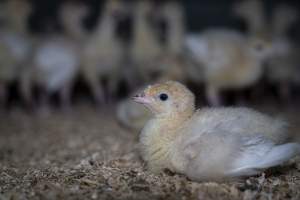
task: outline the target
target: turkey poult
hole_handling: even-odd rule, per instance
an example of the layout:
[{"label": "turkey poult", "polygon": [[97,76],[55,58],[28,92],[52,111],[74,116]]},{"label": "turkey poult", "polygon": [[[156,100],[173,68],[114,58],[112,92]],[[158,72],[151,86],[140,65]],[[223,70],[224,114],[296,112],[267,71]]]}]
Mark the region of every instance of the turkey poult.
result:
[{"label": "turkey poult", "polygon": [[280,96],[282,100],[290,100],[291,96],[291,86],[300,84],[300,65],[299,67],[300,62],[299,53],[300,49],[299,45],[295,44],[292,40],[288,35],[288,31],[295,23],[299,18],[299,14],[296,9],[287,5],[280,5],[275,8],[272,18],[272,28],[271,26],[273,43],[275,51],[274,55],[267,60],[267,68],[266,77],[269,82],[276,87]]},{"label": "turkey poult", "polygon": [[272,53],[272,46],[270,42],[259,37],[247,37],[238,32],[230,30],[208,30],[198,35],[195,34],[187,36],[185,44],[195,62],[198,63],[197,68],[204,74],[199,74],[199,79],[206,84],[206,96],[210,104],[216,106],[222,104],[219,92],[223,89],[241,89],[255,84],[261,76],[263,72],[263,63]]},{"label": "turkey poult", "polygon": [[85,43],[87,44],[83,47],[82,60],[82,72],[83,76],[89,87],[95,100],[97,105],[101,105],[105,100],[104,87],[102,83],[103,79],[107,79],[107,89],[109,94],[105,96],[111,97],[114,96],[117,91],[118,85],[122,77],[123,71],[122,64],[125,55],[124,46],[117,34],[116,28],[121,17],[127,12],[127,8],[124,3],[120,1],[108,0],[105,5],[103,9],[102,15],[97,25],[95,30]]},{"label": "turkey poult", "polygon": [[198,70],[193,69],[190,74],[194,73],[193,77],[197,82],[197,78],[195,75],[194,71],[199,71],[198,76],[198,81],[203,81],[206,85],[206,96],[210,104],[214,106],[222,104],[221,98],[219,92],[224,89],[242,89],[254,85],[261,77],[263,73],[263,64],[269,56],[273,55],[273,47],[271,42],[265,29],[265,19],[262,2],[255,0],[247,0],[235,3],[233,11],[236,16],[240,17],[246,21],[249,27],[248,34],[246,35],[234,30],[219,29],[211,29],[199,34],[191,34],[186,37],[185,45],[191,54],[191,56],[196,63],[198,63]]},{"label": "turkey poult", "polygon": [[247,0],[236,3],[234,7],[234,14],[246,21],[248,28],[248,35],[254,35],[259,34],[270,39],[274,49],[272,56],[266,59],[266,77],[269,82],[277,88],[278,93],[282,100],[290,100],[290,87],[294,84],[299,84],[300,81],[299,76],[299,66],[300,60],[298,55],[299,47],[292,42],[288,35],[288,32],[291,27],[299,18],[297,10],[285,4],[281,4],[275,7],[270,21],[268,20],[264,11],[263,1],[255,0]]},{"label": "turkey poult", "polygon": [[57,37],[49,37],[46,41],[39,43],[36,53],[33,58],[33,70],[30,76],[31,81],[39,86],[44,89],[41,101],[42,106],[48,106],[49,102],[50,95],[51,95],[57,92],[59,93],[60,102],[63,109],[68,110],[70,109],[70,98],[72,86],[74,79],[78,72],[80,60],[79,59],[77,46],[69,40],[64,37],[59,36]]},{"label": "turkey poult", "polygon": [[[23,73],[28,70],[28,63],[32,50],[32,41],[29,32],[27,28],[27,21],[32,9],[31,5],[26,1],[11,0],[6,2],[1,3],[1,19],[2,23],[0,29],[0,49],[1,53],[0,58],[0,100],[2,105],[7,99],[7,85],[23,77]],[[23,96],[24,100],[27,97]]]},{"label": "turkey poult", "polygon": [[[45,35],[37,39],[35,46],[35,51],[32,60],[32,66],[22,84],[23,85],[23,93],[30,93],[25,96],[32,96],[32,89],[35,84],[43,89],[41,102],[46,109],[48,107],[50,95],[58,92],[61,105],[64,110],[70,110],[71,92],[74,80],[79,71],[80,63],[80,42],[81,36],[77,31],[82,29],[80,22],[87,14],[87,8],[80,4],[73,4],[72,7],[67,3],[62,5],[59,13],[64,28],[66,29],[64,34],[53,34]],[[70,10],[73,10],[72,15],[70,15]],[[67,12],[69,13],[62,13]]]},{"label": "turkey poult", "polygon": [[161,58],[163,53],[163,46],[160,42],[157,34],[156,33],[156,29],[151,17],[154,11],[154,6],[152,1],[138,1],[135,6],[133,17],[134,17],[133,24],[133,40],[130,46],[130,58],[139,79],[144,83],[154,80],[152,78],[156,74],[161,72],[163,66],[159,65],[159,61]]},{"label": "turkey poult", "polygon": [[300,143],[288,143],[287,123],[279,119],[273,118],[253,110],[246,108],[204,108],[197,110],[195,108],[195,96],[190,90],[180,83],[171,81],[158,84],[150,85],[142,92],[133,97],[135,101],[142,104],[150,110],[154,115],[152,119],[147,122],[140,135],[140,148],[142,157],[148,164],[149,169],[156,173],[166,168],[172,171],[187,175],[190,179],[199,181],[208,180],[218,180],[231,179],[259,174],[268,168],[279,165],[300,153]]}]

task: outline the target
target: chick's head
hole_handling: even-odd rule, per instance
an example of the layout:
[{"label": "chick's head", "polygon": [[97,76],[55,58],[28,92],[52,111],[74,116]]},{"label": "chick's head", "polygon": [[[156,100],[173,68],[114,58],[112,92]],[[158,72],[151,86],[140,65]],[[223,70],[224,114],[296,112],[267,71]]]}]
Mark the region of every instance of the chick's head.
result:
[{"label": "chick's head", "polygon": [[255,37],[250,37],[248,41],[249,53],[252,55],[256,58],[260,59],[264,59],[268,58],[273,55],[274,51],[274,47],[272,42],[268,35],[262,35],[264,36],[259,35]]},{"label": "chick's head", "polygon": [[195,107],[195,98],[192,92],[187,88],[179,82],[172,81],[168,81],[163,83],[159,84],[150,85],[142,92],[134,96],[133,99],[135,102],[140,103],[144,105],[155,115],[172,116],[184,114],[193,114]]}]

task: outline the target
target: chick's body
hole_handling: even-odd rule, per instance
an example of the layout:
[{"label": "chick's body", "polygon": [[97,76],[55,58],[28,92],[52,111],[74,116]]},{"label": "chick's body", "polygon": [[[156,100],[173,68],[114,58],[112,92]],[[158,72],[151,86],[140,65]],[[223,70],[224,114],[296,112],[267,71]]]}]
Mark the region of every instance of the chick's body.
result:
[{"label": "chick's body", "polygon": [[72,42],[72,40],[67,40],[66,38],[57,36],[59,37],[47,37],[46,41],[39,43],[38,50],[34,56],[33,60],[35,73],[33,74],[34,80],[47,89],[51,93],[59,90],[65,86],[65,85],[73,80],[79,68],[78,50],[76,46]]},{"label": "chick's body", "polygon": [[31,5],[26,1],[22,1],[13,0],[2,3],[0,11],[2,15],[3,24],[1,24],[0,29],[0,50],[2,55],[0,57],[0,71],[1,81],[11,81],[15,80],[20,77],[21,72],[25,71],[26,65],[31,52],[32,45],[30,35],[27,29],[27,20],[32,10]]},{"label": "chick's body", "polygon": [[154,117],[145,126],[140,136],[140,145],[143,159],[148,162],[149,168],[154,171],[158,171],[167,168],[173,171],[185,174],[190,178],[194,180],[207,180],[239,177],[257,174],[269,167],[278,165],[299,153],[300,145],[295,143],[286,143],[288,136],[286,129],[288,124],[278,119],[274,119],[258,112],[247,108],[205,108],[195,111],[194,100],[194,95],[184,86],[176,82],[165,82],[167,83],[150,86],[142,94],[135,97],[135,101],[142,103],[154,113]]},{"label": "chick's body", "polygon": [[[0,54],[1,52],[0,61],[0,85],[1,89],[0,100],[0,105],[7,100],[8,86],[11,82],[22,79],[27,72],[30,67],[29,65],[30,59],[32,52],[33,42],[30,34],[27,28],[27,20],[32,10],[30,3],[27,1],[10,0],[5,2],[0,6],[1,18],[0,20],[3,20],[3,24],[1,24],[0,31]],[[21,97],[24,97],[23,93]]]},{"label": "chick's body", "polygon": [[116,1],[107,1],[101,19],[97,25],[96,29],[92,35],[88,38],[86,43],[83,48],[82,63],[82,73],[90,88],[96,101],[100,105],[104,100],[104,88],[98,79],[107,79],[108,83],[107,89],[109,93],[109,96],[114,96],[117,91],[117,88],[122,75],[123,75],[122,61],[124,61],[124,47],[122,43],[117,36],[116,28],[118,23],[117,16],[124,12],[124,6],[122,2]]}]

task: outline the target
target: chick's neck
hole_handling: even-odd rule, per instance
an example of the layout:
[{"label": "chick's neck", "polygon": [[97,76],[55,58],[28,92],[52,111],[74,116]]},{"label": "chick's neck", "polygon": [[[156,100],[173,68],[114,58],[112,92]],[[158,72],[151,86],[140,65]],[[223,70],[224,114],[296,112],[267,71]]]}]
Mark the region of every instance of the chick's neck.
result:
[{"label": "chick's neck", "polygon": [[195,111],[195,107],[193,104],[182,111],[174,111],[167,113],[158,114],[155,118],[159,121],[159,123],[163,125],[168,124],[168,126],[179,127],[193,115]]}]

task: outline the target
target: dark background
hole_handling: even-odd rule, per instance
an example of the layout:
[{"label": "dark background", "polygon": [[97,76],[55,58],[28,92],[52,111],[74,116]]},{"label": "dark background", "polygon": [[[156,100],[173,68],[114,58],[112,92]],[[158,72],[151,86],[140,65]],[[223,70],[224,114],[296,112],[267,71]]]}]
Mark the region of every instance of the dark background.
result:
[{"label": "dark background", "polygon": [[[204,29],[216,27],[224,27],[233,28],[245,31],[245,24],[231,13],[232,4],[239,0],[185,0],[180,2],[184,5],[186,13],[186,23],[188,31],[200,31]],[[50,27],[59,31],[60,27],[57,17],[57,11],[63,0],[31,0],[34,6],[34,10],[29,20],[30,29],[34,32],[43,32]],[[90,6],[91,11],[88,17],[84,20],[83,24],[87,29],[92,30],[97,21],[98,18],[101,14],[101,10],[106,0],[80,0]],[[273,8],[277,5],[283,3],[292,5],[296,7],[300,10],[300,0],[263,0],[265,6],[267,17],[271,16]],[[291,36],[296,39],[300,40],[300,23],[298,22],[290,31]],[[121,32],[130,32],[130,18],[127,18],[121,26]],[[155,0],[158,6],[166,0]],[[130,34],[123,33],[129,38]],[[132,0],[127,0],[127,2],[135,2]]]}]

